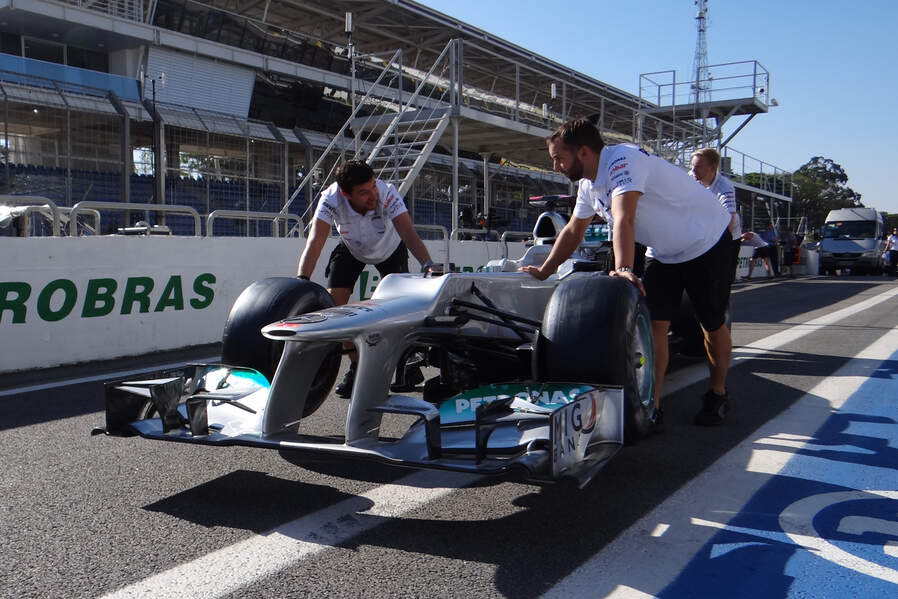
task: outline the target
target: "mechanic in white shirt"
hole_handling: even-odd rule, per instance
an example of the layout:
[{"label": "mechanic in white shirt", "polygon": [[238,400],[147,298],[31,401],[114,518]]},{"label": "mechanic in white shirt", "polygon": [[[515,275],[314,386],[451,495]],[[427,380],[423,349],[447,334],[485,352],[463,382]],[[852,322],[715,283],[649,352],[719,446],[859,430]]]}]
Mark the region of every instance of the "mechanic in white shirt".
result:
[{"label": "mechanic in white shirt", "polygon": [[[710,370],[710,387],[703,398],[703,407],[694,420],[699,425],[721,424],[728,410],[726,376],[731,354],[731,337],[724,321],[730,295],[729,270],[731,237],[728,230],[730,216],[715,196],[678,167],[631,144],[605,146],[598,129],[589,120],[580,118],[562,125],[546,141],[554,169],[580,184],[577,199],[571,218],[557,239],[548,257],[540,267],[524,267],[520,269],[543,281],[579,246],[595,212],[614,224],[612,237],[616,268],[609,275],[626,278],[645,294],[651,314],[655,356],[655,426],[659,430],[663,420],[660,402],[663,379],[668,363],[668,333],[671,321],[679,308],[684,288],[689,296],[705,334]],[[647,245],[644,283],[632,272],[635,241]]]},{"label": "mechanic in white shirt", "polygon": [[896,270],[896,265],[898,265],[898,228],[893,228],[892,233],[887,239],[887,243],[885,251],[888,257],[888,267],[890,274],[894,275]]},{"label": "mechanic in white shirt", "polygon": [[[328,282],[328,290],[337,306],[348,302],[356,282],[366,265],[373,264],[382,277],[392,273],[408,272],[408,252],[410,251],[422,266],[422,271],[432,270],[434,264],[426,247],[414,229],[406,207],[395,186],[375,178],[373,169],[366,162],[353,160],[341,164],[335,175],[336,181],[321,193],[314,217],[310,235],[300,258],[297,276],[308,281],[311,276],[333,225],[337,228],[341,240],[332,252],[325,272]],[[350,397],[358,354],[352,351],[350,369],[334,393],[342,397]]]},{"label": "mechanic in white shirt", "polygon": [[731,246],[731,271],[730,282],[734,282],[741,245],[741,218],[739,217],[734,186],[728,178],[719,172],[720,155],[714,148],[704,148],[693,153],[691,157],[691,168],[690,173],[693,178],[717,195],[720,202],[731,216],[729,228],[732,235],[733,242]]},{"label": "mechanic in white shirt", "polygon": [[770,251],[771,247],[759,234],[749,231],[741,235],[741,243],[754,248],[753,255],[749,263],[749,267],[748,274],[742,279],[746,280],[751,279],[752,274],[756,260],[761,259],[767,274],[768,278],[772,278],[772,266],[770,260]]}]

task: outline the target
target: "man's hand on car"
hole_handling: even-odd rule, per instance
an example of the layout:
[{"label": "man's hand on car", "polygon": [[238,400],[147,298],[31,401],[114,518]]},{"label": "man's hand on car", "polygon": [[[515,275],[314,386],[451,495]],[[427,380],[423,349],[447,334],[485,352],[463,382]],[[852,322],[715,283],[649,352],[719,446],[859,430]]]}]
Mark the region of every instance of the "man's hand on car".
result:
[{"label": "man's hand on car", "polygon": [[540,281],[544,280],[552,274],[549,272],[543,272],[540,267],[532,266],[524,266],[519,268],[519,271],[528,273]]},{"label": "man's hand on car", "polygon": [[436,263],[432,261],[428,261],[423,264],[421,268],[421,272],[425,274],[429,273],[435,275],[440,275],[444,274],[444,263]]}]

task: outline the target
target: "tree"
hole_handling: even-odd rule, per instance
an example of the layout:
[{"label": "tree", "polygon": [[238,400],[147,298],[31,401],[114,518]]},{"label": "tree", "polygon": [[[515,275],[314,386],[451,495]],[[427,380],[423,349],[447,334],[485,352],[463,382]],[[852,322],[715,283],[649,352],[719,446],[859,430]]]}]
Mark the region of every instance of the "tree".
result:
[{"label": "tree", "polygon": [[840,164],[821,156],[815,156],[793,173],[793,213],[807,217],[809,226],[814,227],[821,226],[830,210],[842,208],[862,206],[860,195],[847,186],[848,176]]}]

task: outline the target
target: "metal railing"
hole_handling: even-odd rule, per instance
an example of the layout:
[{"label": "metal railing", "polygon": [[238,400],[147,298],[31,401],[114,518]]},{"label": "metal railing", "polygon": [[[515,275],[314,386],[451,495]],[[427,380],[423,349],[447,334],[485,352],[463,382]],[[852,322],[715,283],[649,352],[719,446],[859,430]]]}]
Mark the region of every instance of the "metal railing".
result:
[{"label": "metal railing", "polygon": [[[726,146],[721,149],[721,171],[735,182],[747,185],[776,196],[780,199],[786,198],[791,199],[793,173],[777,167],[752,156]],[[689,163],[689,159],[684,159],[684,165]]]},{"label": "metal railing", "polygon": [[46,207],[51,212],[51,216],[53,236],[59,236],[61,231],[60,224],[60,210],[56,203],[46,198],[38,196],[22,196],[0,195],[0,205],[8,205],[29,206]]},{"label": "metal railing", "polygon": [[533,236],[532,232],[510,231],[504,231],[500,238],[500,242],[502,243],[502,258],[508,258],[508,241],[514,240],[510,238],[517,238],[524,241],[532,240]]},{"label": "metal railing", "polygon": [[[218,218],[239,219],[261,221],[272,221],[272,225],[273,237],[280,237],[280,228],[277,221],[281,220],[285,220],[285,237],[289,237],[294,232],[302,230],[301,224],[302,222],[299,216],[291,213],[286,214],[273,212],[251,212],[236,210],[219,209],[209,213],[206,219],[206,237],[213,237],[213,223]],[[290,220],[296,221],[300,225],[299,229],[295,226],[291,229],[288,224]]]},{"label": "metal railing", "polygon": [[[66,225],[70,223],[72,208],[68,207],[61,207],[51,200],[46,198],[34,196],[0,196],[0,205],[12,206],[16,205],[25,207],[21,214],[22,222],[21,230],[24,237],[31,237],[31,214],[37,214],[48,220],[51,226],[52,236],[59,236],[65,232]],[[83,225],[90,233],[97,234],[100,230],[100,224],[101,216],[99,210],[89,209],[80,211],[94,218],[94,228]]]},{"label": "metal railing", "polygon": [[125,19],[140,22],[144,20],[143,0],[59,0],[63,3]]},{"label": "metal railing", "polygon": [[715,64],[708,66],[706,72],[708,76],[699,81],[691,80],[677,82],[675,70],[660,71],[640,74],[639,91],[639,98],[653,107],[670,107],[694,103],[695,89],[711,90],[711,101],[750,98],[757,98],[766,105],[770,105],[770,74],[757,60]]},{"label": "metal railing", "polygon": [[82,201],[72,207],[69,226],[71,236],[78,236],[77,218],[80,213],[89,209],[114,210],[139,210],[173,214],[183,214],[193,217],[194,223],[194,237],[202,237],[202,221],[200,216],[194,208],[187,206],[177,206],[124,202],[88,201]]},{"label": "metal railing", "polygon": [[485,238],[492,236],[496,238],[493,240],[499,240],[499,233],[494,230],[489,230],[485,228],[456,228],[452,230],[450,237],[451,240],[459,240],[459,235],[463,233],[470,235],[479,235],[484,237],[483,241],[488,239]]},{"label": "metal railing", "polygon": [[446,228],[439,225],[413,225],[416,230],[440,233],[443,240],[445,260],[444,265],[444,272],[448,272],[448,264],[451,263],[450,248],[449,236]]}]

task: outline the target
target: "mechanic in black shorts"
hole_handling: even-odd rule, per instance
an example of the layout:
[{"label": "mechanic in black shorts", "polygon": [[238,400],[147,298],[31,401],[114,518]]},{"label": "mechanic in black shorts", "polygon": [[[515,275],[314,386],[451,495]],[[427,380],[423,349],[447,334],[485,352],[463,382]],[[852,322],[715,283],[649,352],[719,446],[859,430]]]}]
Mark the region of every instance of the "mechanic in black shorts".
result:
[{"label": "mechanic in black shorts", "polygon": [[[579,246],[594,215],[599,214],[611,224],[615,266],[610,275],[627,279],[646,295],[651,314],[654,351],[655,430],[662,426],[661,389],[669,358],[667,334],[685,288],[697,313],[703,329],[710,372],[709,388],[702,398],[702,407],[695,417],[695,424],[707,426],[722,423],[729,408],[726,379],[731,353],[731,337],[724,318],[730,292],[731,216],[714,195],[678,167],[634,144],[605,145],[597,128],[587,119],[576,119],[561,126],[546,141],[553,168],[578,184],[577,200],[569,221],[558,237],[549,255],[540,267],[527,266],[520,269],[542,280],[552,274]],[[637,242],[647,246],[644,282],[634,273],[634,249]]]},{"label": "mechanic in black shorts", "polygon": [[[422,266],[422,271],[432,270],[435,266],[426,247],[414,229],[406,207],[395,186],[375,178],[373,169],[365,162],[352,160],[339,166],[335,175],[336,181],[323,191],[319,199],[310,234],[300,259],[297,276],[309,281],[332,227],[336,227],[341,239],[331,254],[325,273],[328,283],[328,290],[337,306],[346,304],[363,269],[369,264],[373,264],[382,277],[394,273],[408,272],[408,250]],[[339,396],[350,397],[356,369],[357,353],[352,350],[350,368],[334,392]]]}]

